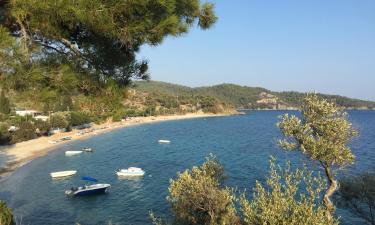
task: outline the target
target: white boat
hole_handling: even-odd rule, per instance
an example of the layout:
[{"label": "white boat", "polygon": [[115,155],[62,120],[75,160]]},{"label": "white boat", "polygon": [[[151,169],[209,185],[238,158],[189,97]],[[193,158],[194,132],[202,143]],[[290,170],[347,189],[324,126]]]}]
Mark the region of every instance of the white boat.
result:
[{"label": "white boat", "polygon": [[50,174],[52,178],[57,178],[71,176],[75,175],[78,172],[75,170],[67,170],[69,171],[64,171],[54,172],[50,173]]},{"label": "white boat", "polygon": [[119,176],[143,176],[145,174],[145,170],[144,172],[141,168],[134,167],[130,167],[127,169],[120,169],[116,171],[116,174]]},{"label": "white boat", "polygon": [[[65,193],[66,194],[70,196],[82,196],[89,195],[102,194],[106,193],[111,186],[110,184],[105,184],[97,183],[99,184],[86,185],[78,187],[73,187],[69,190],[66,190]],[[94,178],[85,176],[81,178],[82,180],[94,182],[98,182],[98,180]]]},{"label": "white boat", "polygon": [[65,136],[67,137],[63,137],[59,140],[64,141],[72,140],[72,137],[70,136]]},{"label": "white boat", "polygon": [[87,152],[92,152],[93,150],[93,149],[89,147],[85,147],[81,150]]},{"label": "white boat", "polygon": [[73,196],[82,196],[91,195],[102,194],[106,193],[111,186],[110,184],[94,184],[92,185],[87,185],[79,187],[72,187],[70,190],[66,190],[65,193],[66,195]]},{"label": "white boat", "polygon": [[84,151],[66,151],[65,154],[67,156],[71,156],[80,154]]},{"label": "white boat", "polygon": [[162,139],[157,142],[161,143],[168,144],[170,143],[170,140],[162,140]]}]

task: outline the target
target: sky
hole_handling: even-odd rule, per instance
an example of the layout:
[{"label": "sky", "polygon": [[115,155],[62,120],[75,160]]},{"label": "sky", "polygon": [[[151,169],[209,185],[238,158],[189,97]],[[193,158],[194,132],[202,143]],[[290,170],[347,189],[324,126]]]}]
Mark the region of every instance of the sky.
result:
[{"label": "sky", "polygon": [[192,87],[207,86],[224,83],[233,83],[246,86],[262,87],[275,91],[315,91],[330,94],[336,94],[368,100],[375,100],[375,0],[369,0],[266,0],[213,0],[218,21],[211,29],[203,31],[195,27],[187,34],[180,37],[168,37],[158,46],[142,46],[138,58],[149,60],[151,79],[185,85]]}]

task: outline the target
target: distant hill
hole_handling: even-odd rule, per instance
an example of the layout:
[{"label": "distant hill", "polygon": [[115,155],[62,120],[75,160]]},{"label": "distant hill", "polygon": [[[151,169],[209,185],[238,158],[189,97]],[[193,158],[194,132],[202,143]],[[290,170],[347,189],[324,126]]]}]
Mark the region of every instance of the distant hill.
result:
[{"label": "distant hill", "polygon": [[[223,84],[205,87],[192,88],[180,85],[156,81],[140,81],[135,83],[134,89],[138,91],[154,94],[162,94],[174,96],[185,96],[190,95],[209,96],[240,109],[293,109],[297,108],[306,94],[304,93],[288,91],[289,92],[275,92],[259,87],[250,87],[231,84]],[[334,101],[339,105],[349,109],[375,109],[375,102],[360,100],[336,95],[318,94],[327,99]]]}]

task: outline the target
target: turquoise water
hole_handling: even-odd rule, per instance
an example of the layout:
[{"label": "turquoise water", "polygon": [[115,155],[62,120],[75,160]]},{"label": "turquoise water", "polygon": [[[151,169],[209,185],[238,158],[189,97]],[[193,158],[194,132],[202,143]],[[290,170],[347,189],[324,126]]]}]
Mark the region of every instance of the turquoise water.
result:
[{"label": "turquoise water", "polygon": [[[299,153],[281,151],[275,143],[280,134],[275,124],[283,111],[252,111],[242,116],[217,117],[165,122],[135,126],[118,130],[64,146],[42,158],[37,159],[13,173],[10,177],[0,183],[0,199],[4,199],[14,211],[18,221],[22,220],[22,224],[73,224],[77,221],[83,225],[96,224],[104,224],[110,220],[114,224],[151,224],[148,215],[150,210],[161,216],[169,216],[169,208],[166,198],[169,179],[175,177],[177,172],[201,163],[209,153],[213,153],[224,164],[227,177],[227,185],[250,190],[254,185],[256,179],[263,180],[268,169],[268,160],[270,155],[276,156],[281,165],[288,159],[299,165],[304,161]],[[351,144],[357,157],[356,165],[340,173],[340,177],[372,168],[375,161],[375,111],[350,111],[350,119],[362,134]],[[89,197],[71,198],[65,196],[64,191],[73,185],[82,184],[80,176],[91,176],[112,185],[109,194]],[[117,168],[126,168],[130,166],[142,167],[146,172],[145,178],[132,180],[118,179],[114,172]],[[78,176],[62,180],[52,180],[49,176],[49,172],[70,169],[78,170]],[[86,146],[92,147],[96,152],[69,157],[64,156],[64,150],[78,150]],[[346,224],[361,224],[360,220],[343,210],[338,210],[339,215],[343,217]],[[156,143],[160,139],[170,139],[172,144],[164,145]]]}]

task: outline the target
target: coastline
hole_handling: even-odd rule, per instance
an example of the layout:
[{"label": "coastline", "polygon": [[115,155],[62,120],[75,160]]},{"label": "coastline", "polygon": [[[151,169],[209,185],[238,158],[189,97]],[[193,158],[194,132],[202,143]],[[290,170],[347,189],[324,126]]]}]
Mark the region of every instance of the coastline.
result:
[{"label": "coastline", "polygon": [[[190,119],[198,118],[237,115],[236,111],[232,112],[216,114],[206,113],[192,113],[181,115],[155,116],[145,117],[135,117],[130,120],[118,122],[109,122],[98,125],[91,126],[95,131],[79,136],[75,135],[81,130],[73,130],[69,132],[60,133],[45,137],[41,137],[27,141],[22,142],[9,146],[4,146],[0,147],[0,154],[6,157],[5,164],[6,165],[0,168],[0,180],[9,175],[14,171],[30,162],[34,159],[45,155],[61,146],[74,141],[86,139],[91,137],[118,129],[127,127],[137,125],[167,121]],[[71,140],[53,144],[49,142],[69,136],[71,137]]]}]

